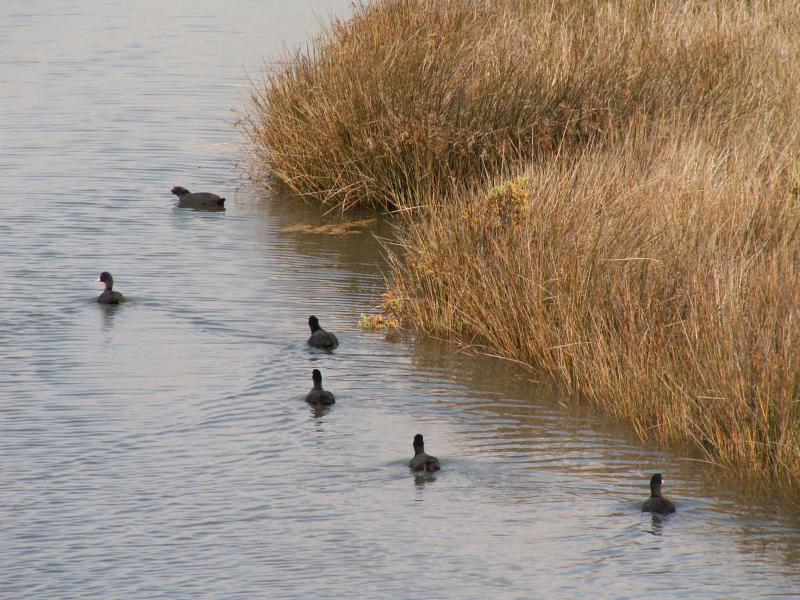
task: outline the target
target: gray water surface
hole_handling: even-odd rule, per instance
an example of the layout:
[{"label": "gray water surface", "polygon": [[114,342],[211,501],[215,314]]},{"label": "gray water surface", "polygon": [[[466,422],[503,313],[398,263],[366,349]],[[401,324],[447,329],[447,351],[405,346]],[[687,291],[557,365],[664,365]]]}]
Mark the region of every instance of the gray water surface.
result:
[{"label": "gray water surface", "polygon": [[[378,302],[386,271],[374,233],[389,235],[384,225],[346,237],[285,231],[288,226],[326,221],[316,207],[277,201],[243,182],[234,162],[242,155],[231,109],[248,96],[247,78],[313,34],[330,14],[347,15],[349,1],[192,0],[132,2],[3,0],[0,11],[0,594],[4,598],[750,598],[800,595],[800,519],[795,511],[740,494],[731,484],[714,488],[707,467],[638,445],[592,416],[562,407],[524,372],[491,359],[467,358],[430,342],[360,332],[357,318]],[[661,522],[639,512],[650,475],[661,470],[679,513]],[[208,213],[173,208],[172,185],[227,196],[227,212]],[[405,466],[417,431],[445,467],[433,477],[415,478]],[[317,415],[302,401],[317,367],[338,401],[331,410]],[[342,346],[331,355],[306,348],[310,313],[338,335]],[[98,306],[94,279],[108,269],[129,301],[118,307]]]}]

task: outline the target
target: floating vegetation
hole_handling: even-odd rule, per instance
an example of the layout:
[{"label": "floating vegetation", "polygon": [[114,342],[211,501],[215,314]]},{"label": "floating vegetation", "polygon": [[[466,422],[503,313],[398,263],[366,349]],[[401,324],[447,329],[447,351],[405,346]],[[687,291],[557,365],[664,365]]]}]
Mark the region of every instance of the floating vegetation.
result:
[{"label": "floating vegetation", "polygon": [[401,327],[401,315],[403,308],[403,300],[390,290],[382,294],[382,300],[379,308],[383,312],[371,315],[362,314],[359,320],[359,325],[363,331],[395,330]]},{"label": "floating vegetation", "polygon": [[379,314],[367,315],[362,313],[359,322],[360,328],[365,331],[375,331],[399,328],[399,321],[394,317],[388,317],[383,314]]},{"label": "floating vegetation", "polygon": [[376,223],[377,219],[364,219],[364,220],[327,224],[322,225],[298,224],[285,227],[280,230],[283,232],[298,232],[336,236],[347,235],[357,235],[363,232],[367,228]]}]

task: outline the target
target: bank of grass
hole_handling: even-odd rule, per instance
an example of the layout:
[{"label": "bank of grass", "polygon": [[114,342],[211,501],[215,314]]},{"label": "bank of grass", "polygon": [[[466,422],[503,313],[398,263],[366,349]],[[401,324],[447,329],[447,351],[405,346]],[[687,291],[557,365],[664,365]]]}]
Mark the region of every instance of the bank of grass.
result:
[{"label": "bank of grass", "polygon": [[355,204],[399,208],[415,206],[426,193],[445,189],[451,182],[480,181],[507,163],[553,151],[565,140],[573,149],[604,135],[608,127],[618,128],[636,115],[680,111],[687,123],[713,118],[730,127],[731,120],[781,102],[771,96],[782,75],[776,62],[794,62],[798,45],[791,39],[799,15],[788,0],[775,8],[761,3],[650,1],[619,2],[487,0],[378,0],[356,8],[353,19],[332,24],[309,48],[288,57],[284,67],[266,73],[263,81],[254,83],[251,101],[241,114],[242,127],[251,142],[254,175],[278,180],[295,193],[344,208]]},{"label": "bank of grass", "polygon": [[792,2],[650,2],[381,0],[357,9],[352,21],[335,23],[307,52],[297,54],[257,86],[241,121],[253,149],[254,174],[267,173],[296,193],[344,209],[357,204],[393,208],[409,218],[393,251],[392,315],[418,330],[476,345],[551,373],[569,391],[632,424],[642,438],[697,447],[710,459],[750,476],[794,482],[800,473],[800,359],[798,261],[800,257],[800,108],[800,13]]},{"label": "bank of grass", "polygon": [[793,161],[770,152],[758,157],[736,155],[724,144],[678,135],[665,124],[656,131],[634,133],[621,144],[587,149],[574,156],[529,165],[517,179],[487,190],[460,194],[406,229],[393,256],[395,313],[419,330],[440,337],[454,338],[550,372],[567,390],[631,424],[642,439],[698,448],[711,460],[747,474],[795,482],[800,469],[800,201]]}]

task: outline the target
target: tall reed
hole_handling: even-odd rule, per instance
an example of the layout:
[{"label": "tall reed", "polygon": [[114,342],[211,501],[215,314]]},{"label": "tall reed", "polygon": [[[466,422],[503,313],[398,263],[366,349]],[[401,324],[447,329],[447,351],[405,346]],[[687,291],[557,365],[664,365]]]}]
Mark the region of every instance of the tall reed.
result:
[{"label": "tall reed", "polygon": [[403,208],[416,205],[427,191],[444,189],[453,181],[480,181],[509,161],[533,157],[556,148],[564,137],[575,147],[600,136],[609,125],[617,127],[638,115],[679,109],[688,121],[716,118],[723,122],[759,110],[767,101],[775,85],[742,87],[750,82],[764,83],[776,74],[776,55],[788,62],[798,47],[788,32],[774,33],[800,15],[787,4],[780,10],[741,3],[638,0],[624,3],[557,0],[542,3],[513,0],[380,0],[356,7],[352,20],[335,22],[308,48],[288,57],[283,67],[266,73],[263,81],[254,83],[250,104],[241,111],[241,126],[251,143],[253,174],[279,181],[295,193],[346,208],[355,204]]},{"label": "tall reed", "polygon": [[395,278],[391,288],[396,314],[423,332],[481,347],[547,371],[569,391],[605,409],[612,416],[631,423],[641,438],[699,448],[709,460],[754,476],[794,482],[800,473],[800,185],[797,153],[761,144],[760,152],[750,153],[751,140],[739,139],[749,150],[740,154],[730,139],[675,131],[678,124],[666,120],[656,124],[632,126],[631,133],[576,154],[532,163],[519,177],[487,190],[458,194],[405,229],[392,255]]}]

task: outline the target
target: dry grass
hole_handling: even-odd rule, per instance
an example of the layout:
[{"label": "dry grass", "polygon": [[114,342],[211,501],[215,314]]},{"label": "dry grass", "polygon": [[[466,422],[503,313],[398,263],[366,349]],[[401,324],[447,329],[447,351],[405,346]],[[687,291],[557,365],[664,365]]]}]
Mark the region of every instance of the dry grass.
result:
[{"label": "dry grass", "polygon": [[399,209],[410,218],[393,253],[392,316],[422,331],[492,348],[494,352],[549,371],[571,392],[632,423],[642,438],[697,447],[711,460],[754,477],[795,482],[800,474],[800,337],[796,331],[800,315],[800,146],[795,138],[800,129],[800,9],[792,2],[663,1],[601,2],[566,0],[538,3],[515,0],[379,0],[356,10],[354,20],[336,23],[306,52],[290,57],[286,66],[255,86],[251,104],[241,116],[244,131],[252,143],[254,173],[280,181],[296,193],[345,209],[358,204]]},{"label": "dry grass", "polygon": [[710,460],[752,475],[795,482],[800,472],[800,201],[795,178],[796,157],[764,145],[762,155],[738,154],[730,148],[730,139],[676,136],[673,122],[639,127],[621,143],[609,142],[572,157],[534,163],[517,182],[527,182],[526,196],[510,192],[498,203],[497,190],[459,194],[406,229],[393,256],[394,296],[402,299],[403,319],[423,332],[489,348],[494,352],[550,372],[569,391],[633,425],[641,438],[700,448]]},{"label": "dry grass", "polygon": [[774,75],[774,53],[789,61],[797,54],[790,37],[771,35],[782,19],[799,16],[727,2],[586,2],[582,0],[556,0],[546,3],[505,0],[379,0],[356,9],[353,20],[335,23],[308,49],[289,57],[284,67],[266,74],[263,82],[255,83],[250,104],[241,114],[241,125],[251,143],[253,174],[262,179],[275,178],[297,194],[346,207],[358,204],[404,208],[415,205],[428,192],[446,189],[452,181],[480,181],[506,163],[550,152],[566,137],[575,146],[603,135],[609,126],[618,127],[640,114],[652,115],[680,108],[687,119],[727,119],[761,109],[774,85],[738,88],[763,69]]}]

